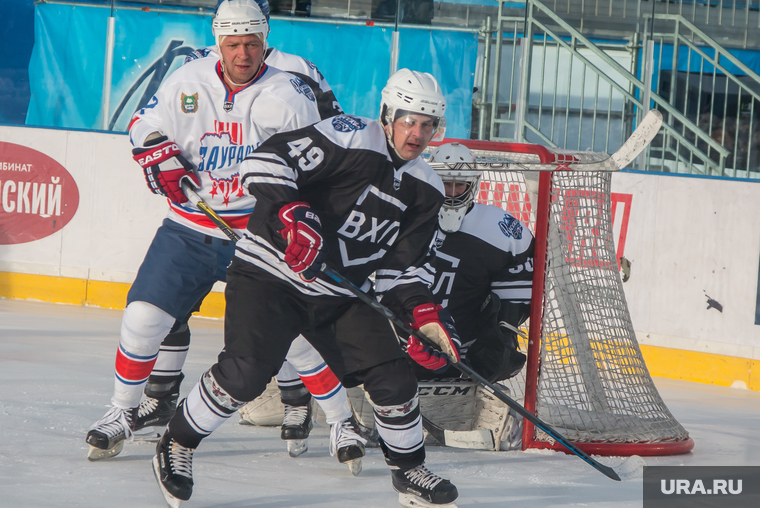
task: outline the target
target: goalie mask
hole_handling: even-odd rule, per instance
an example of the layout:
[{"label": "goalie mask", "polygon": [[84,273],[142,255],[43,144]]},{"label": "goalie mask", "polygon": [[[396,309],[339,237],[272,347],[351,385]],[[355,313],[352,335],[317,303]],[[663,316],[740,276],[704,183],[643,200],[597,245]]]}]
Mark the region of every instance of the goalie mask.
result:
[{"label": "goalie mask", "polygon": [[253,0],[223,0],[218,7],[212,23],[212,30],[218,51],[224,36],[238,36],[255,34],[260,38],[266,52],[269,29],[267,18],[257,2]]},{"label": "goalie mask", "polygon": [[[440,164],[440,167],[434,168],[443,181],[446,193],[443,205],[439,213],[439,227],[445,233],[453,233],[459,230],[465,216],[474,200],[479,188],[481,172],[476,170],[450,169]],[[475,158],[465,146],[458,143],[448,143],[436,148],[431,154],[429,162],[450,164],[475,162]]]},{"label": "goalie mask", "polygon": [[399,120],[403,121],[399,124],[413,129],[418,121],[413,115],[423,115],[432,119],[432,128],[428,142],[442,140],[444,136],[446,121],[444,117],[446,101],[436,80],[431,74],[418,72],[407,69],[401,69],[391,76],[382,91],[380,119],[382,124],[389,127],[387,134],[391,145],[399,156],[403,159],[394,143],[394,124]]}]

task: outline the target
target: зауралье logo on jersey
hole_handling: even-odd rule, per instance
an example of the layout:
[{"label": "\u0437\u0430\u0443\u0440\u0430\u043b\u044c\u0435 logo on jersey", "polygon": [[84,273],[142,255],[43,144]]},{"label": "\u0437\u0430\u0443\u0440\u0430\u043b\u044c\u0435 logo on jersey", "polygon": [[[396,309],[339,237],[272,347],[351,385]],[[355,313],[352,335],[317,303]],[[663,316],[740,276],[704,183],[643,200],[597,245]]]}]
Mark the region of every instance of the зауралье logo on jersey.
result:
[{"label": "\u0437\u0430\u0443\u0440\u0430\u043b\u044c\u0435 logo on jersey", "polygon": [[645,467],[643,486],[644,508],[666,507],[671,508],[683,508],[696,506],[705,507],[717,507],[748,508],[760,506],[760,467],[709,466],[665,467]]}]

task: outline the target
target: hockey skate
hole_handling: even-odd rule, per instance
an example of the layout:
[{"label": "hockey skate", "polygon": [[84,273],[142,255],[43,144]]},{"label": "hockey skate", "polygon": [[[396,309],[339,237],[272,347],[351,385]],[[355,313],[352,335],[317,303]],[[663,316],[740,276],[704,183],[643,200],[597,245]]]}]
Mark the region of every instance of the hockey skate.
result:
[{"label": "hockey skate", "polygon": [[402,506],[412,508],[429,507],[442,508],[458,508],[453,502],[458,496],[458,492],[455,486],[448,481],[432,473],[423,464],[412,469],[405,471],[395,469],[391,471],[393,487],[399,494],[399,501]]},{"label": "hockey skate", "polygon": [[148,382],[145,392],[146,398],[139,404],[134,421],[134,439],[138,441],[157,441],[163,433],[167,424],[171,419],[176,411],[179,394],[179,387],[185,375],[180,374],[179,378],[167,383]]},{"label": "hockey skate", "polygon": [[303,406],[293,406],[285,403],[285,411],[283,423],[281,430],[281,439],[286,441],[289,455],[296,458],[308,450],[308,437],[313,426],[311,404]]},{"label": "hockey skate", "polygon": [[353,476],[357,476],[362,471],[362,458],[365,454],[364,444],[368,441],[359,435],[358,428],[358,424],[353,416],[349,418],[331,426],[330,441],[329,451],[331,456],[337,456],[339,462],[348,466]]},{"label": "hockey skate", "polygon": [[154,474],[165,500],[170,508],[179,508],[181,501],[189,500],[192,494],[193,483],[192,476],[192,456],[195,449],[182,447],[165,432],[156,449],[156,454],[152,461]]},{"label": "hockey skate", "polygon": [[91,461],[96,461],[116,456],[122,451],[125,440],[132,440],[133,432],[133,416],[136,409],[124,409],[116,407],[112,407],[106,414],[106,415],[90,427],[86,437],[86,441],[90,446],[87,457]]}]

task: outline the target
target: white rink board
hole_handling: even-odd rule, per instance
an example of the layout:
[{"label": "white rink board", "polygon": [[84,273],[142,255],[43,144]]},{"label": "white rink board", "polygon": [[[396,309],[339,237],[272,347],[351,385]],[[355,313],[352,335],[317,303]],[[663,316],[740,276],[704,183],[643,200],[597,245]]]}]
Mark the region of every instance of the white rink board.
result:
[{"label": "white rink board", "polygon": [[[623,285],[634,325],[640,343],[749,358],[760,359],[760,326],[754,324],[758,284],[758,266],[760,262],[760,183],[656,174],[622,172],[613,175],[612,193],[632,194],[632,203],[624,255],[632,263],[630,279]],[[707,295],[720,303],[724,310],[707,309]]]},{"label": "white rink board", "polygon": [[74,177],[79,190],[79,207],[73,219],[58,232],[45,238],[24,244],[4,245],[0,247],[0,271],[81,278],[86,279],[131,283],[156,230],[167,213],[168,207],[165,199],[148,191],[140,168],[132,158],[130,141],[126,135],[0,126],[0,141],[22,145],[36,150],[56,160]]},{"label": "white rink board", "polygon": [[[631,277],[623,286],[640,343],[747,358],[760,359],[760,326],[754,324],[760,256],[760,183],[652,174],[621,172],[613,176],[612,191],[633,196],[624,254],[632,262]],[[127,135],[0,126],[0,140],[33,148],[55,159],[73,176],[79,189],[79,207],[72,221],[56,234],[30,243],[0,246],[0,271],[70,277],[101,281],[132,282],[154,233],[167,213],[166,200],[147,191],[140,168],[131,158],[131,147]],[[707,295],[723,304],[723,313],[707,308]]]}]

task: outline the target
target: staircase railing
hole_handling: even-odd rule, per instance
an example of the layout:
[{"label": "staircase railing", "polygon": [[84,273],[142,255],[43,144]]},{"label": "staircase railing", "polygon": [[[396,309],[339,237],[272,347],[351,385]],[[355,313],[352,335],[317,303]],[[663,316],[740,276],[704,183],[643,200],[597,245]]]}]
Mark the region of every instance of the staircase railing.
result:
[{"label": "staircase railing", "polygon": [[[628,44],[592,41],[571,26],[539,0],[527,0],[524,33],[522,39],[522,71],[519,75],[519,95],[516,108],[511,90],[507,103],[500,99],[501,60],[499,56],[503,19],[501,8],[505,0],[499,0],[499,14],[496,25],[497,39],[494,69],[492,112],[489,125],[490,140],[538,142],[570,149],[615,152],[635,127],[637,119],[653,106],[660,110],[667,118],[658,137],[652,145],[641,168],[665,171],[726,175],[726,164],[733,152],[701,128],[680,108],[673,105],[670,97],[663,97],[657,88],[647,94],[645,85],[638,70],[643,45],[639,44],[637,36]],[[512,48],[519,46],[515,33]],[[512,129],[502,129],[503,124],[511,124]],[[512,109],[517,109],[517,119],[512,114]],[[642,102],[647,95],[649,104]],[[512,66],[517,65],[513,57]]]}]

